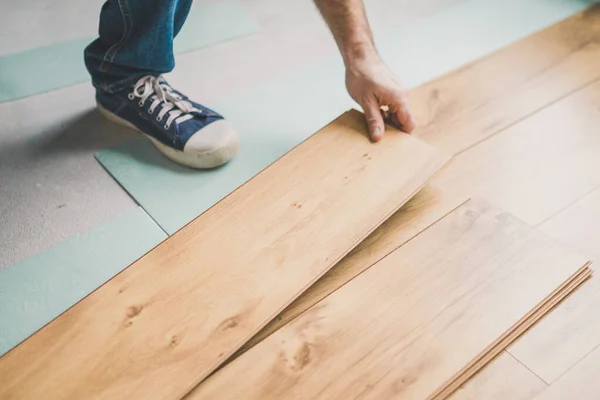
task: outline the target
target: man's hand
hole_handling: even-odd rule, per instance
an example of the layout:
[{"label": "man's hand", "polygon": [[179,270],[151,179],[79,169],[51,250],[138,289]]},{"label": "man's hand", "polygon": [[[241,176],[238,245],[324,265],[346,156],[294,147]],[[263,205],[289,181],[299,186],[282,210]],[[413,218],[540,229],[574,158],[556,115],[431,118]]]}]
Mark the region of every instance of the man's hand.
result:
[{"label": "man's hand", "polygon": [[[361,60],[348,65],[346,69],[346,85],[350,95],[364,110],[368,124],[370,136],[373,141],[379,141],[382,137],[385,129],[384,120],[394,126],[408,133],[413,131],[415,124],[408,105],[407,93],[401,83],[378,57],[368,60]],[[382,110],[382,106],[388,107],[386,111]]]},{"label": "man's hand", "polygon": [[[408,107],[406,91],[398,80],[382,61],[376,51],[370,27],[367,19],[362,0],[314,0],[333,34],[346,66],[346,85],[349,93],[354,100],[362,106],[368,122],[371,139],[376,142],[381,139],[384,129],[384,120],[409,133],[414,129],[414,122]],[[383,106],[387,107],[386,111],[380,110]]]}]

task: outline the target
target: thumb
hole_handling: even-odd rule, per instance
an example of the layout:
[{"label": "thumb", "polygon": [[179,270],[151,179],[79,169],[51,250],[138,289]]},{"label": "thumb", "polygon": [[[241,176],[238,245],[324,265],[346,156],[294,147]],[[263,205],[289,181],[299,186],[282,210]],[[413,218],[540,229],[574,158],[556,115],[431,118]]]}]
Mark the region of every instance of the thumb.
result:
[{"label": "thumb", "polygon": [[384,130],[384,123],[380,108],[378,102],[373,98],[367,99],[363,105],[363,107],[368,125],[370,137],[372,141],[377,142],[382,138]]}]

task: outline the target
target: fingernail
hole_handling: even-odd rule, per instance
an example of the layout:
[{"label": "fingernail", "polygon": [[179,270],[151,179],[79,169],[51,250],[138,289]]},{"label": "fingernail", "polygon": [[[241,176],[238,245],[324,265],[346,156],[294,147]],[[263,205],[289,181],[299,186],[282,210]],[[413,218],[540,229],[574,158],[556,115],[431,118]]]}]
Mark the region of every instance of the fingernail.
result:
[{"label": "fingernail", "polygon": [[378,126],[379,127],[375,127],[373,131],[373,137],[375,140],[379,140],[381,138],[382,134],[382,128]]}]

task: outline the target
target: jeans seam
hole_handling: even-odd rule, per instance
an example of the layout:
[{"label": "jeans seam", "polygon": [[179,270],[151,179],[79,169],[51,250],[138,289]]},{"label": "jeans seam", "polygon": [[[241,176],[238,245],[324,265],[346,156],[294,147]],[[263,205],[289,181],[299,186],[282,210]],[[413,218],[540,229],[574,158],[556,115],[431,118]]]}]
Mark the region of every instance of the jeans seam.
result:
[{"label": "jeans seam", "polygon": [[99,68],[100,72],[107,72],[108,63],[113,62],[124,41],[128,39],[130,35],[131,31],[131,17],[127,0],[118,0],[119,8],[121,12],[123,18],[124,26],[124,33],[120,40],[109,48],[106,53]]}]

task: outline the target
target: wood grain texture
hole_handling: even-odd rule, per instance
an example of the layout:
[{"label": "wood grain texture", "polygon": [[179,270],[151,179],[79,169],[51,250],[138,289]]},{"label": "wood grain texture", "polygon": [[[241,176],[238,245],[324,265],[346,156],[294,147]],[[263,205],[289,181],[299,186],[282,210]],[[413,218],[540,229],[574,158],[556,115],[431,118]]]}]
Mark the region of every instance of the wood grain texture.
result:
[{"label": "wood grain texture", "polygon": [[546,389],[539,395],[535,397],[535,400],[563,400],[567,399],[588,400],[597,400],[600,395],[600,379],[598,378],[600,369],[600,348],[596,348],[564,375]]},{"label": "wood grain texture", "polygon": [[537,225],[577,200],[600,184],[600,156],[600,135],[591,134],[600,124],[600,82],[596,82],[501,132],[456,157],[454,162],[434,181],[441,189],[483,197],[503,209],[532,225]]},{"label": "wood grain texture", "polygon": [[201,384],[186,398],[193,399],[340,399],[427,398],[571,276],[587,262],[509,215],[481,201],[471,200],[432,226],[310,309]]},{"label": "wood grain texture", "polygon": [[356,247],[342,260],[332,268],[310,287],[239,350],[232,358],[236,358],[336,290],[396,249],[436,222],[469,199],[442,192],[434,186],[428,185]]},{"label": "wood grain texture", "polygon": [[542,391],[546,387],[545,383],[521,364],[509,354],[504,352],[487,365],[465,384],[449,397],[450,400],[529,400]]},{"label": "wood grain texture", "polygon": [[[593,7],[588,10],[528,37],[470,65],[412,90],[410,94],[413,108],[420,125],[414,135],[454,153],[458,153],[577,89],[600,77],[600,7]],[[260,332],[237,353],[235,358],[358,274],[375,261],[389,252],[390,248],[379,249],[372,244],[382,244],[379,237],[395,232],[401,235],[396,241],[398,246],[412,234],[404,230],[403,219],[407,215],[401,210],[397,215],[398,219],[391,218],[372,235],[373,243],[364,242],[344,260],[325,275]],[[451,189],[445,191],[442,197],[459,199],[468,196],[469,190],[463,190],[460,195],[452,196]],[[433,214],[437,211],[426,205]],[[369,252],[364,260],[364,249]],[[415,204],[420,202],[415,198]]]},{"label": "wood grain texture", "polygon": [[410,91],[411,104],[419,126],[414,134],[452,154],[456,154],[464,150],[595,80],[600,77],[600,6],[595,6],[587,10],[526,38],[452,73],[446,75]]},{"label": "wood grain texture", "polygon": [[399,132],[389,132],[386,142],[376,146],[368,141],[363,114],[353,111],[345,114],[293,150],[23,343],[0,359],[0,398],[80,399],[180,398],[222,362],[419,190],[449,159],[421,141]]},{"label": "wood grain texture", "polygon": [[[594,276],[575,293],[509,348],[511,353],[547,382],[552,382],[583,357],[600,344],[600,316],[597,312],[600,308],[600,278]],[[539,226],[543,232],[594,260],[600,260],[600,246],[598,245],[600,236],[600,188],[591,193]]]}]

